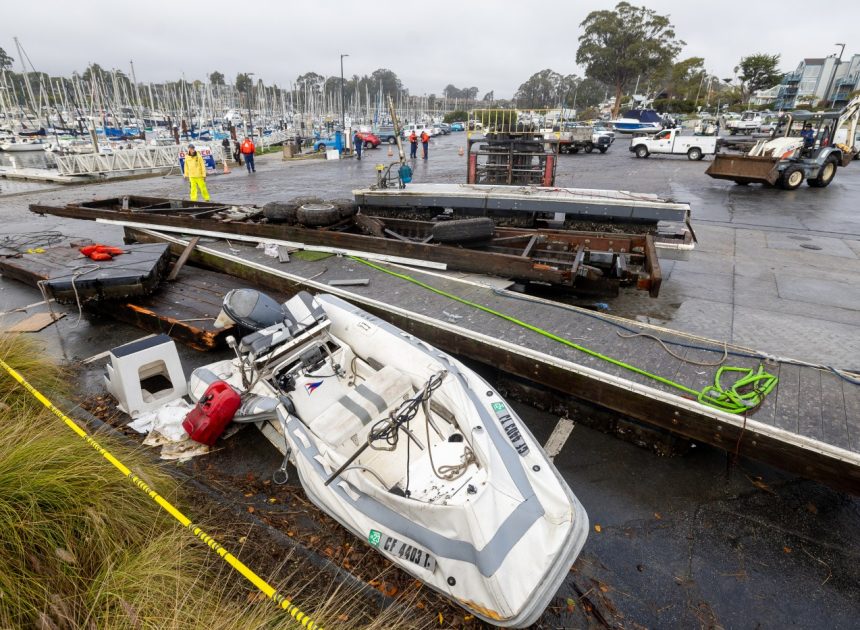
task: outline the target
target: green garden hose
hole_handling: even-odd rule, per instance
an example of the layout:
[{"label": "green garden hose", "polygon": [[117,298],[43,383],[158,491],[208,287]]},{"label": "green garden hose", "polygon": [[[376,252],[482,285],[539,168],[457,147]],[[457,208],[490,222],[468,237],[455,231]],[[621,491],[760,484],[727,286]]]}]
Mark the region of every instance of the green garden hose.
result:
[{"label": "green garden hose", "polygon": [[[500,318],[557,342],[614,365],[652,379],[693,396],[700,403],[729,413],[740,414],[750,412],[761,404],[764,398],[778,383],[777,377],[765,371],[761,363],[757,369],[726,366],[720,367],[715,374],[714,383],[705,387],[700,391],[605,355],[518,319],[480,304],[470,301],[427,284],[408,275],[392,271],[381,266],[359,257],[351,258],[379,271],[411,283],[437,294]],[[738,373],[742,375],[729,386],[722,385],[722,376],[728,372]]]}]

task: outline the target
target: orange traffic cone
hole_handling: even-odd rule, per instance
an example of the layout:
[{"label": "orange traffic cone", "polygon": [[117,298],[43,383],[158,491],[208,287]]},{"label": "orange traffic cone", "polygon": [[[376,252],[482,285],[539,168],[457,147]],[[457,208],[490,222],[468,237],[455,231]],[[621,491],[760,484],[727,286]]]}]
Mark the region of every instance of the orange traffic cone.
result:
[{"label": "orange traffic cone", "polygon": [[389,145],[388,150],[388,157],[392,157],[393,155],[393,149],[391,145]]},{"label": "orange traffic cone", "polygon": [[225,158],[223,161],[223,174],[230,174],[231,172],[229,168],[227,159]]}]

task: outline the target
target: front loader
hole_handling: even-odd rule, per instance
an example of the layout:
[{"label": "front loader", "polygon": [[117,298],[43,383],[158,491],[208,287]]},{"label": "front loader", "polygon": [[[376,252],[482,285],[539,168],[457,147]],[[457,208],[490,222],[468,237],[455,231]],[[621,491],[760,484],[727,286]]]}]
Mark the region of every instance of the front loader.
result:
[{"label": "front loader", "polygon": [[[840,112],[796,112],[784,114],[780,119],[770,138],[761,140],[746,154],[718,153],[706,171],[707,175],[717,179],[727,179],[742,185],[758,183],[779,187],[788,190],[795,190],[806,180],[810,187],[825,188],[834,178],[839,167],[847,167],[860,148],[853,145],[860,114],[860,97],[856,97]],[[812,146],[808,146],[799,134],[805,123],[811,123],[815,131],[815,139]],[[835,142],[843,127],[847,127],[844,144]]]}]

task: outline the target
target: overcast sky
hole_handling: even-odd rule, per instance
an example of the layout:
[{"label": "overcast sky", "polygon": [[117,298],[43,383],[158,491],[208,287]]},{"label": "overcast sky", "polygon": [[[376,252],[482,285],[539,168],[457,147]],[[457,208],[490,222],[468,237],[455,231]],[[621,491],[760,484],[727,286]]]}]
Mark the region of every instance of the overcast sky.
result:
[{"label": "overcast sky", "polygon": [[[345,76],[368,74],[380,66],[394,71],[413,94],[440,94],[449,82],[458,87],[478,86],[481,95],[493,89],[497,98],[508,98],[533,73],[547,67],[564,74],[583,72],[574,64],[581,22],[591,10],[613,7],[615,3],[575,0],[510,1],[506,0],[437,0],[430,2],[379,0],[175,0],[115,1],[93,0],[1,0],[0,5],[0,44],[20,65],[13,38],[17,36],[36,69],[55,75],[81,71],[91,62],[129,72],[129,60],[133,60],[138,81],[159,81],[178,78],[201,79],[214,70],[221,71],[231,83],[238,72],[253,72],[267,83],[285,86],[303,72],[314,71],[325,76],[340,75],[339,54],[350,54],[344,61]],[[670,17],[679,38],[687,43],[680,57],[704,56],[708,71],[728,78],[741,56],[757,52],[781,53],[783,70],[792,70],[802,57],[820,57],[839,52],[833,42],[846,42],[845,59],[860,51],[860,3],[855,0],[815,6],[806,0],[727,0],[704,2],[696,0],[634,0]]]}]

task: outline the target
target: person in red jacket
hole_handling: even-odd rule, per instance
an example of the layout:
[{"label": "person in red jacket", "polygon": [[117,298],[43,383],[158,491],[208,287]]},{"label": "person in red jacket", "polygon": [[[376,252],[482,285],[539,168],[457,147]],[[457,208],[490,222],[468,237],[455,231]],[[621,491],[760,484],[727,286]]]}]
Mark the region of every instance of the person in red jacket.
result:
[{"label": "person in red jacket", "polygon": [[423,130],[420,137],[422,143],[423,153],[423,158],[424,160],[428,159],[428,146],[430,137],[426,130]]},{"label": "person in red jacket", "polygon": [[418,137],[415,130],[413,130],[409,136],[410,146],[410,158],[414,160],[417,156]]},{"label": "person in red jacket", "polygon": [[240,150],[245,161],[248,173],[255,172],[254,156],[255,152],[255,145],[249,137],[245,137],[241,145]]}]

